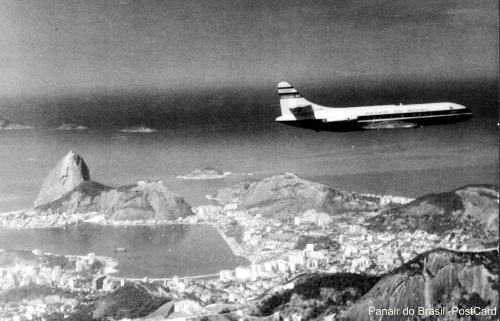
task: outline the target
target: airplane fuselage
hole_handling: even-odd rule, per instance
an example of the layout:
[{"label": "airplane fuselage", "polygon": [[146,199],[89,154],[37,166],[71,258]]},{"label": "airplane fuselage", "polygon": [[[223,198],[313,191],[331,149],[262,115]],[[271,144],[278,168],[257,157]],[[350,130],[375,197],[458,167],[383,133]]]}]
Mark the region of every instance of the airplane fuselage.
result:
[{"label": "airplane fuselage", "polygon": [[326,107],[311,102],[302,97],[292,86],[285,82],[281,82],[278,86],[280,97],[280,104],[282,115],[275,120],[283,124],[319,130],[337,131],[371,129],[404,128],[435,124],[451,123],[468,119],[472,117],[472,112],[464,106],[455,103],[445,102],[402,105],[383,105],[352,107]]}]

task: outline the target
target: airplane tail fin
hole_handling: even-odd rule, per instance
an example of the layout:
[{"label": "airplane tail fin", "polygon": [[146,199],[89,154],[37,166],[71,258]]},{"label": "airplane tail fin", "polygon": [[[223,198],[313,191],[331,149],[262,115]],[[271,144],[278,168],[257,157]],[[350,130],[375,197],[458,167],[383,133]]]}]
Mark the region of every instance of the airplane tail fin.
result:
[{"label": "airplane tail fin", "polygon": [[302,97],[298,91],[291,85],[288,82],[282,81],[278,83],[278,93],[280,97],[280,101],[282,99],[289,99],[300,98]]},{"label": "airplane tail fin", "polygon": [[300,119],[305,119],[314,118],[314,111],[312,105],[312,103],[307,100],[291,85],[288,82],[282,81],[278,83],[278,93],[280,98],[281,118]]}]

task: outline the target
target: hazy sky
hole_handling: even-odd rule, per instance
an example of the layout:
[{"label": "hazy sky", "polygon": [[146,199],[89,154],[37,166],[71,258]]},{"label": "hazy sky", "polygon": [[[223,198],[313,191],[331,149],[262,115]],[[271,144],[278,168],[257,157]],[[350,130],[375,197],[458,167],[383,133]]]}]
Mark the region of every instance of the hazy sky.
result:
[{"label": "hazy sky", "polygon": [[320,82],[347,79],[354,77],[407,78],[411,77],[452,79],[491,78],[498,73],[498,1],[431,0],[301,1],[260,1],[236,0],[202,1],[171,0],[167,1],[140,0],[66,0],[56,1],[0,0],[0,96],[57,94],[91,90],[153,90],[241,85],[271,84],[280,80]]}]

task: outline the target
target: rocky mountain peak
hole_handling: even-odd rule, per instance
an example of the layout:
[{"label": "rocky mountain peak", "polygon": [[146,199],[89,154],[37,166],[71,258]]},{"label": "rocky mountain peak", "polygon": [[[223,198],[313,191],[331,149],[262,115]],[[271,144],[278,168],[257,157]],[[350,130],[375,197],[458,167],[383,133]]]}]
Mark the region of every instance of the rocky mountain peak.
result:
[{"label": "rocky mountain peak", "polygon": [[69,151],[57,164],[50,172],[45,179],[43,184],[35,201],[35,208],[53,201],[59,198],[72,190],[77,186],[84,181],[89,181],[90,177],[89,170],[83,158],[73,151]]}]

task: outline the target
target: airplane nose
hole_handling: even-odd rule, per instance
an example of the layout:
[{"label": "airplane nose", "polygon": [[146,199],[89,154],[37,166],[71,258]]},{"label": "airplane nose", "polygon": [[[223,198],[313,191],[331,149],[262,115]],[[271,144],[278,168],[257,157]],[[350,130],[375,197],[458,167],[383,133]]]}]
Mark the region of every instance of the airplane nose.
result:
[{"label": "airplane nose", "polygon": [[463,109],[467,111],[468,112],[470,112],[470,109],[463,105],[457,104],[456,103],[456,108],[461,109]]}]

